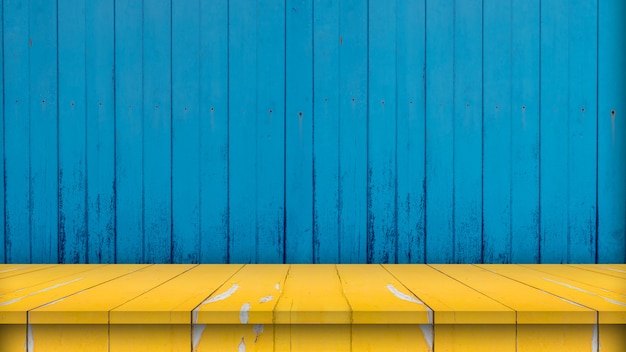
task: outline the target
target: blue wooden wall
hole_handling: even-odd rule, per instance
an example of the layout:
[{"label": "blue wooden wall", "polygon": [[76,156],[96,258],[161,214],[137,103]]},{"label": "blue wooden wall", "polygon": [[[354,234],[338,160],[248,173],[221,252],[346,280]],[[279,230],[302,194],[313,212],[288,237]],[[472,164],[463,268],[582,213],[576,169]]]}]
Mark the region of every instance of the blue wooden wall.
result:
[{"label": "blue wooden wall", "polygon": [[149,262],[154,263],[340,263],[509,263],[626,262],[626,3],[622,0],[230,0],[57,0],[2,0],[1,149],[4,185],[0,189],[1,263]]}]

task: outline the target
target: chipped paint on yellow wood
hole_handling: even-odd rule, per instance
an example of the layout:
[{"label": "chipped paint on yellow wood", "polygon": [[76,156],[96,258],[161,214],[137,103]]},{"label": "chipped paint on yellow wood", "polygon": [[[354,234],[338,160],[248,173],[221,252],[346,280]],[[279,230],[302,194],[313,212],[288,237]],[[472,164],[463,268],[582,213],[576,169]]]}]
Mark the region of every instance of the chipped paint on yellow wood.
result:
[{"label": "chipped paint on yellow wood", "polygon": [[436,351],[446,351],[471,352],[475,351],[488,352],[512,352],[516,351],[516,324],[435,324],[435,341]]},{"label": "chipped paint on yellow wood", "polygon": [[[480,267],[487,268],[499,274],[541,290],[548,292],[558,297],[567,302],[570,302],[598,311],[599,324],[626,324],[626,297],[612,292],[606,291],[594,286],[589,285],[562,277],[549,274],[548,272],[534,270],[527,266],[507,265],[477,265]],[[597,276],[604,276],[598,273]]]},{"label": "chipped paint on yellow wood", "polygon": [[171,351],[188,351],[191,344],[191,326],[182,324],[163,324],[159,325],[151,324],[148,325],[110,324],[110,352],[148,352]]},{"label": "chipped paint on yellow wood", "polygon": [[528,265],[521,265],[523,266],[538,271],[561,277],[572,281],[594,286],[595,287],[623,295],[626,295],[626,278],[621,278],[603,273],[594,272],[577,267],[554,264],[532,264]]},{"label": "chipped paint on yellow wood", "polygon": [[115,324],[191,324],[191,311],[212,294],[230,277],[244,266],[240,264],[215,264],[213,265],[199,265],[131,300],[114,309],[110,313],[110,323]]},{"label": "chipped paint on yellow wood", "polygon": [[88,275],[88,271],[105,266],[102,264],[77,264],[73,265],[63,265],[51,266],[41,270],[33,271],[19,275],[8,277],[9,278],[0,279],[0,296],[5,294],[25,289],[25,288],[39,284],[48,282],[82,272]]},{"label": "chipped paint on yellow wood", "polygon": [[[356,324],[352,326],[352,351],[407,351],[405,352],[433,351],[432,332],[427,332],[430,340],[424,338],[424,333],[423,329],[420,325],[400,324],[402,325],[386,324]],[[432,329],[432,324],[427,326]]]},{"label": "chipped paint on yellow wood", "polygon": [[287,351],[310,352],[329,351],[338,352],[359,351],[356,349],[351,349],[351,325],[345,324],[294,324],[288,325],[284,324],[274,325],[275,333],[275,351]]},{"label": "chipped paint on yellow wood", "polygon": [[46,305],[31,311],[29,322],[33,324],[108,324],[110,310],[146,292],[155,287],[192,268],[194,265],[152,265],[89,289],[81,293],[70,296],[61,301]]},{"label": "chipped paint on yellow wood", "polygon": [[517,311],[517,324],[596,324],[596,311],[564,300],[549,293],[505,277],[475,265],[439,264],[431,266],[438,270],[509,307]]},{"label": "chipped paint on yellow wood", "polygon": [[113,265],[97,268],[89,272],[89,275],[84,275],[80,273],[33,286],[31,286],[21,291],[7,294],[0,297],[0,324],[27,324],[27,318],[26,312],[44,305],[57,303],[69,296],[76,294],[93,287],[143,268],[149,267],[148,265],[140,264],[131,264],[129,265]]},{"label": "chipped paint on yellow wood", "polygon": [[599,325],[599,352],[622,352],[626,351],[626,324],[608,324],[604,325]]},{"label": "chipped paint on yellow wood", "polygon": [[0,351],[25,351],[24,346],[27,345],[27,326],[23,324],[0,324]]},{"label": "chipped paint on yellow wood", "polygon": [[288,265],[274,264],[259,264],[257,265],[248,265],[244,267],[229,279],[215,292],[200,304],[194,311],[194,323],[203,324],[271,324],[273,320],[273,310],[280,297],[281,293],[289,267]]},{"label": "chipped paint on yellow wood", "polygon": [[473,289],[426,265],[398,264],[386,264],[382,266],[387,270],[434,311],[435,320],[437,324],[515,324],[515,311]]},{"label": "chipped paint on yellow wood", "polygon": [[28,352],[69,352],[78,351],[101,352],[109,352],[109,326],[101,324],[80,325],[44,324],[39,325],[29,325],[28,350]]},{"label": "chipped paint on yellow wood", "polygon": [[274,351],[274,330],[272,324],[250,324],[246,325],[236,324],[228,324],[222,325],[208,324],[203,326],[204,329],[201,340],[193,342],[192,349],[193,352],[204,352],[213,351],[217,352],[228,351],[243,351],[247,352],[256,351],[270,352]]},{"label": "chipped paint on yellow wood", "polygon": [[335,265],[323,264],[308,265],[304,264],[294,264],[290,266],[283,293],[274,310],[274,320],[276,324],[290,324],[310,323],[319,324],[323,323],[330,324],[349,324],[351,320],[351,310],[342,292],[342,287]]},{"label": "chipped paint on yellow wood", "polygon": [[352,324],[432,324],[432,310],[405,287],[401,282],[397,280],[383,268],[378,265],[365,266],[356,264],[340,264],[337,268],[345,296],[352,309]]},{"label": "chipped paint on yellow wood", "polygon": [[519,352],[552,352],[556,351],[579,352],[596,352],[598,347],[597,342],[597,336],[594,332],[596,325],[566,324],[568,325],[554,324],[519,324],[517,327],[517,344]]},{"label": "chipped paint on yellow wood", "polygon": [[0,267],[0,279],[16,276],[35,271],[43,270],[47,268],[53,267],[59,265],[51,264],[15,264],[11,265],[3,264]]}]

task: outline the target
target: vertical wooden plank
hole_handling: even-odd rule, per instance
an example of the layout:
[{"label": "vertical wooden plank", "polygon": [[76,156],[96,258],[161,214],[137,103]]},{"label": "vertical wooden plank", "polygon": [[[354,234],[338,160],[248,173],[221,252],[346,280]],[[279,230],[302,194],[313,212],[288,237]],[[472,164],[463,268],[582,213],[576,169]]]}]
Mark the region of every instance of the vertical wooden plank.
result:
[{"label": "vertical wooden plank", "polygon": [[31,261],[35,263],[58,262],[58,175],[57,124],[58,120],[57,49],[57,4],[49,1],[33,0],[29,2],[30,52],[30,123],[30,148],[31,156],[30,160],[31,216],[30,220],[31,232]]},{"label": "vertical wooden plank", "polygon": [[253,263],[257,261],[257,245],[258,241],[257,216],[258,193],[257,184],[258,159],[257,118],[257,6],[243,0],[232,0],[229,5],[229,134],[229,263]]},{"label": "vertical wooden plank", "polygon": [[426,172],[426,262],[433,263],[445,263],[452,262],[454,257],[453,234],[453,163],[454,111],[453,102],[454,80],[454,1],[448,1],[427,2],[426,9],[427,26],[426,31]]},{"label": "vertical wooden plank", "polygon": [[483,63],[484,91],[483,160],[483,220],[484,226],[483,261],[489,263],[510,263],[512,249],[511,238],[511,170],[512,166],[511,145],[512,128],[511,123],[511,80],[512,70],[511,63],[512,55],[511,26],[512,6],[510,2],[494,0],[486,0],[484,6],[484,38]]},{"label": "vertical wooden plank", "polygon": [[314,196],[313,203],[314,207],[313,258],[313,263],[336,263],[339,257],[338,216],[338,185],[339,160],[338,156],[339,124],[340,117],[338,109],[338,61],[340,38],[338,25],[338,1],[323,1],[315,0],[314,5],[313,26],[314,36],[313,40],[314,46],[313,51],[314,95],[313,140],[313,186]]},{"label": "vertical wooden plank", "polygon": [[228,113],[229,109],[229,45],[229,4],[227,0],[222,0],[209,3],[201,2],[200,7],[200,141],[200,247],[199,257],[201,263],[229,263],[229,209],[228,205],[229,185],[229,117]]},{"label": "vertical wooden plank", "polygon": [[257,99],[256,115],[257,119],[256,143],[257,147],[257,227],[257,263],[282,263],[284,258],[284,204],[285,102],[285,1],[259,0],[257,6],[257,79],[256,83]]},{"label": "vertical wooden plank", "polygon": [[483,4],[482,0],[455,2],[454,81],[454,137],[453,156],[454,248],[454,263],[473,263],[480,262],[482,257],[482,118],[482,61],[483,57],[482,42],[482,18]]},{"label": "vertical wooden plank", "polygon": [[313,14],[312,0],[303,1],[299,0],[288,0],[286,4],[286,63],[286,101],[285,142],[286,146],[285,155],[285,205],[286,209],[285,230],[285,263],[313,263],[313,257],[313,196],[312,143],[313,131],[312,127],[313,115]]},{"label": "vertical wooden plank", "polygon": [[58,3],[59,25],[58,29],[59,37],[58,44],[59,76],[59,120],[58,124],[59,182],[59,263],[86,263],[88,253],[88,235],[86,203],[87,192],[86,147],[86,63],[85,2],[78,0]]},{"label": "vertical wooden plank", "polygon": [[164,263],[171,262],[171,221],[172,217],[171,178],[171,137],[172,117],[171,94],[171,0],[144,0],[143,5],[143,93],[144,117],[143,174],[144,196],[144,261],[151,263]]},{"label": "vertical wooden plank", "polygon": [[4,55],[4,139],[4,179],[6,214],[4,251],[6,263],[31,263],[30,244],[30,187],[29,178],[30,172],[29,163],[30,155],[29,136],[30,120],[28,104],[29,90],[29,42],[28,9],[27,4],[15,1],[5,1],[3,5],[3,43],[5,48],[12,48]]},{"label": "vertical wooden plank", "polygon": [[87,104],[86,108],[87,120],[87,186],[88,245],[87,262],[114,263],[115,259],[115,147],[115,100],[114,39],[114,3],[106,0],[85,2],[86,12],[86,84]]},{"label": "vertical wooden plank", "polygon": [[[5,178],[5,148],[4,123],[5,119],[4,102],[5,98],[4,77],[4,21],[3,17],[4,13],[4,9],[3,2],[0,2],[0,26],[2,34],[0,36],[0,80],[1,84],[0,91],[0,155],[2,159],[1,163],[2,167],[2,174],[3,180],[7,180]],[[0,241],[4,246],[6,239],[5,196],[6,193],[4,181],[3,182],[0,188]],[[6,263],[6,253],[4,249],[0,251],[0,263]]]},{"label": "vertical wooden plank", "polygon": [[339,126],[339,214],[340,240],[339,263],[366,263],[367,229],[367,200],[366,196],[367,182],[367,114],[368,24],[367,20],[368,6],[367,2],[358,0],[341,0],[339,6],[340,45],[339,50],[339,93],[340,97],[339,110],[340,117]]},{"label": "vertical wooden plank", "polygon": [[397,45],[396,49],[397,79],[397,229],[397,263],[424,263],[425,238],[424,217],[425,213],[424,172],[424,144],[425,132],[424,127],[425,89],[424,83],[425,55],[425,0],[402,2],[397,2]]},{"label": "vertical wooden plank", "polygon": [[569,16],[569,85],[569,99],[568,110],[569,114],[568,157],[569,162],[567,171],[569,176],[568,191],[568,212],[569,246],[567,263],[591,263],[596,261],[596,187],[597,183],[596,172],[597,162],[596,158],[597,146],[597,1],[571,0]]},{"label": "vertical wooden plank", "polygon": [[200,2],[172,2],[172,191],[172,262],[177,263],[198,263],[200,258],[200,166],[201,162],[200,157],[200,83],[199,79],[200,65]]},{"label": "vertical wooden plank", "polygon": [[604,0],[599,2],[598,25],[598,134],[597,168],[598,176],[597,185],[598,219],[597,263],[626,263],[626,193],[626,162],[626,100],[626,75],[622,67],[626,61],[626,38],[623,34],[626,30],[626,23],[623,16],[626,11],[626,3],[618,0]]},{"label": "vertical wooden plank", "polygon": [[539,0],[512,0],[511,5],[511,49],[513,54],[511,60],[511,185],[511,262],[520,263],[537,263],[539,259],[539,228],[540,222],[539,201],[539,111],[540,91],[539,87],[540,53],[540,9]]},{"label": "vertical wooden plank", "polygon": [[367,190],[368,218],[367,227],[368,263],[395,263],[397,248],[397,167],[396,158],[397,112],[396,51],[397,1],[381,1],[369,2],[368,75],[368,161],[368,186]]},{"label": "vertical wooden plank", "polygon": [[143,14],[142,3],[136,2],[116,1],[115,6],[115,136],[116,220],[115,262],[120,263],[138,263],[144,261],[144,238],[143,207],[144,203],[143,178],[143,70],[143,49],[142,38]]},{"label": "vertical wooden plank", "polygon": [[568,22],[569,4],[565,2],[552,2],[542,1],[541,6],[541,116],[540,148],[541,158],[540,165],[541,175],[540,180],[541,230],[540,259],[541,263],[563,263],[568,261],[569,244],[568,209],[564,204],[569,204],[568,196],[569,182],[568,168],[569,158],[568,138],[569,131],[568,107],[569,103],[568,88],[568,68],[569,63],[568,52]]}]

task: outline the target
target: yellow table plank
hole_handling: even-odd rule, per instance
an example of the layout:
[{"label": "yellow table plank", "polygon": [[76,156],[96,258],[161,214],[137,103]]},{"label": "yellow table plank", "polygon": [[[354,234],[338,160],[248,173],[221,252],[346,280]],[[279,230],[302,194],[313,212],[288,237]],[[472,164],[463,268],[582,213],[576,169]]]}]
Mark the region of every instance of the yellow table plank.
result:
[{"label": "yellow table plank", "polygon": [[83,272],[88,275],[87,271],[95,269],[104,266],[104,264],[77,264],[73,265],[64,265],[52,266],[44,269],[2,279],[0,279],[0,296],[16,291],[22,290],[28,287],[44,283],[67,276]]},{"label": "yellow table plank", "polygon": [[[109,352],[108,333],[108,325],[94,324],[83,325],[77,324],[68,325],[54,324],[40,324],[38,325],[29,325],[28,328],[28,352],[71,352],[78,351],[101,352]],[[23,346],[20,351],[24,351]],[[116,352],[112,349],[111,352]]]},{"label": "yellow table plank", "polygon": [[282,295],[275,307],[274,314],[274,320],[276,324],[297,324],[304,323],[351,324],[351,310],[343,294],[343,289],[335,265],[325,264],[292,264],[290,268],[284,286]]},{"label": "yellow table plank", "polygon": [[619,278],[626,279],[626,265],[620,265],[598,264],[571,264],[567,266],[569,266],[585,270],[604,274],[614,276]]},{"label": "yellow table plank", "polygon": [[194,350],[200,351],[223,350],[234,350],[240,346],[246,346],[246,351],[254,347],[254,351],[273,351],[273,310],[281,295],[281,289],[285,283],[289,265],[273,264],[246,265],[228,280],[224,284],[193,311],[194,319],[194,325],[192,335]]},{"label": "yellow table plank", "polygon": [[45,283],[29,287],[21,291],[7,294],[0,297],[0,324],[27,324],[27,316],[26,312],[36,308],[65,298],[69,296],[101,284],[105,282],[133,272],[146,267],[149,265],[137,264],[135,265],[113,265],[100,267],[90,271],[88,275],[84,275],[80,273],[58,279]]},{"label": "yellow table plank", "polygon": [[579,352],[598,352],[598,344],[597,325],[579,324],[553,324],[549,325],[543,324],[524,324],[518,325],[517,334],[517,351],[522,352],[551,352],[556,351]]},{"label": "yellow table plank", "polygon": [[605,325],[600,325],[599,334],[599,352],[621,352],[626,351],[626,324],[607,324]]},{"label": "yellow table plank", "polygon": [[584,284],[591,285],[604,290],[622,295],[626,295],[626,279],[619,278],[615,276],[609,275],[602,273],[586,270],[582,268],[556,264],[529,264],[524,266],[537,271],[550,274]]},{"label": "yellow table plank", "polygon": [[[290,266],[288,275],[284,285],[283,292],[274,310],[275,333],[274,340],[276,350],[311,351],[349,351],[351,336],[350,324],[351,320],[351,310],[343,294],[343,290],[335,265],[323,264],[308,265],[304,264],[294,264]],[[288,345],[292,349],[285,349]]]},{"label": "yellow table plank", "polygon": [[111,352],[142,352],[189,351],[190,342],[191,326],[183,324],[111,324],[109,327],[109,343]]},{"label": "yellow table plank", "polygon": [[550,274],[546,272],[534,270],[534,267],[513,265],[476,265],[478,266],[544,291],[561,298],[592,309],[598,311],[598,324],[626,324],[626,297],[612,292],[604,291],[600,288],[582,283],[566,278]]},{"label": "yellow table plank", "polygon": [[117,307],[110,312],[110,324],[191,324],[191,312],[203,301],[212,294],[230,277],[244,266],[240,264],[216,264],[214,265],[199,265],[189,270],[137,297]]},{"label": "yellow table plank", "polygon": [[182,273],[192,268],[195,265],[152,265],[126,275],[91,288],[80,293],[68,297],[61,301],[46,305],[30,311],[29,323],[34,324],[107,324],[109,320],[109,311],[118,306],[144,293]]},{"label": "yellow table plank", "polygon": [[31,272],[41,270],[55,266],[59,266],[54,264],[21,264],[17,265],[4,265],[0,267],[0,279],[2,279]]},{"label": "yellow table plank", "polygon": [[434,324],[515,324],[515,311],[473,289],[426,265],[404,264],[386,264],[382,266],[387,270],[406,287],[434,311]]},{"label": "yellow table plank", "polygon": [[487,352],[517,352],[516,325],[512,324],[439,324],[435,323],[435,339],[434,341],[435,351],[453,351],[458,352],[465,351],[472,352],[476,351]]},{"label": "yellow table plank", "polygon": [[0,324],[0,351],[25,351],[24,346],[27,346],[27,326],[23,324]]},{"label": "yellow table plank", "polygon": [[341,264],[336,266],[342,284],[344,294],[352,310],[352,324],[432,324],[432,310],[405,287],[380,265]]},{"label": "yellow table plank", "polygon": [[486,270],[480,267],[472,265],[446,264],[430,265],[436,269],[516,311],[517,324],[596,324],[596,315],[595,311],[561,299],[550,294]]}]

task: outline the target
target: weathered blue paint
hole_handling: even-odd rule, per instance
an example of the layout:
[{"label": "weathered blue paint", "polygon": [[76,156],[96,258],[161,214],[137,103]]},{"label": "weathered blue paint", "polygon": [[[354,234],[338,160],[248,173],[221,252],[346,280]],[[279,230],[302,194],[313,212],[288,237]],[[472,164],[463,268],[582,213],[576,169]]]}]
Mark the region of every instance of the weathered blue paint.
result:
[{"label": "weathered blue paint", "polygon": [[2,4],[1,95],[0,107],[4,186],[0,191],[3,250],[0,262],[199,263],[384,263],[563,263],[626,262],[626,128],[622,117],[626,112],[626,50],[623,0],[503,1],[256,0],[183,1],[147,0],[140,2],[105,0],[91,1],[3,0]]}]

